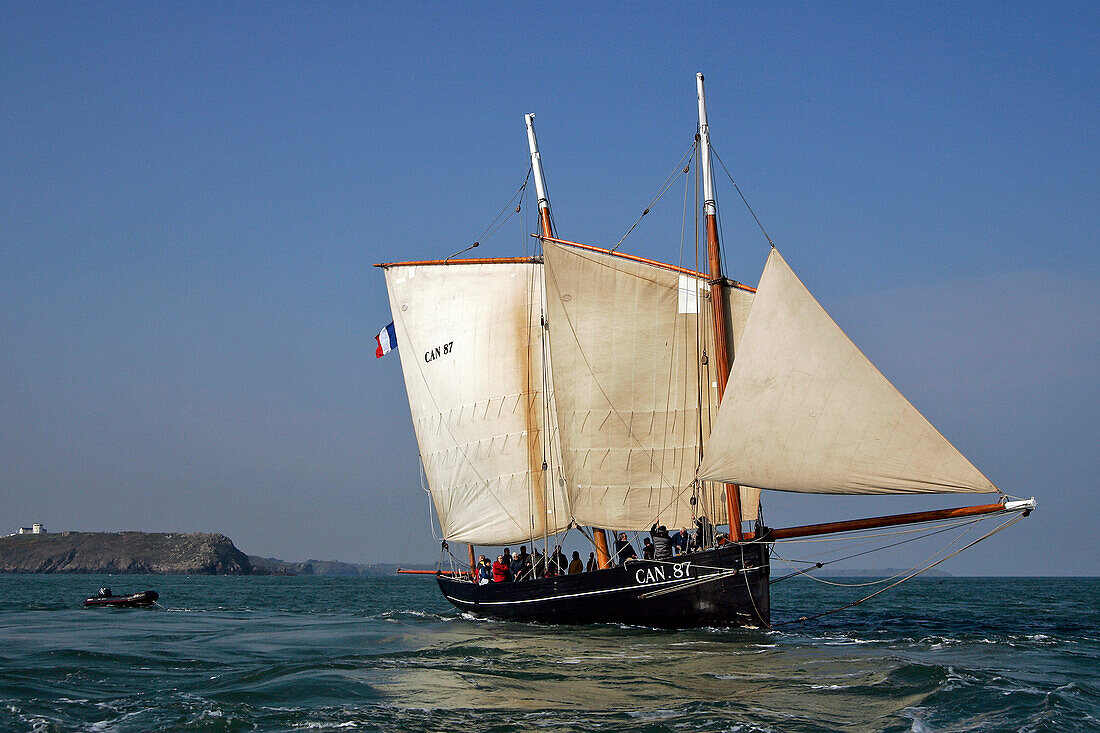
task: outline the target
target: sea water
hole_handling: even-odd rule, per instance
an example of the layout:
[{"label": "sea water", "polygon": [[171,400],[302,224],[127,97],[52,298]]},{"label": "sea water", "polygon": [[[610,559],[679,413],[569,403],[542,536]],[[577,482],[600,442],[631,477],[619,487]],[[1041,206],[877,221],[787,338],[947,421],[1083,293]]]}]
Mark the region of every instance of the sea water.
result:
[{"label": "sea water", "polygon": [[[798,578],[773,586],[773,617],[775,629],[705,629],[674,631],[607,625],[575,627],[494,622],[464,617],[441,597],[432,576],[361,578],[0,575],[0,729],[13,731],[340,730],[423,731],[1100,731],[1100,579],[916,579],[852,609],[799,624],[797,618],[843,605],[875,589],[832,586]],[[80,602],[106,584],[117,593],[156,589],[163,609],[83,609]]]}]

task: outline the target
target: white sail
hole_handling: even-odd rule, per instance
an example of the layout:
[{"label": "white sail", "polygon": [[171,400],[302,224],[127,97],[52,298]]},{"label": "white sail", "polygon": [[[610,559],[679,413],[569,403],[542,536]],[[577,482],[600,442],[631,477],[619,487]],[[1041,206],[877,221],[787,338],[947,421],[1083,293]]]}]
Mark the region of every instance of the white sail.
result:
[{"label": "white sail", "polygon": [[774,248],[762,276],[700,473],[705,478],[785,491],[837,494],[940,493],[984,493],[999,490],[950,444],[896,389],[853,344],[806,289]]},{"label": "white sail", "polygon": [[[713,356],[706,365],[701,363],[702,348],[714,355],[713,321],[707,282],[699,277],[623,257],[547,242],[543,243],[554,380],[564,466],[574,518],[580,524],[631,530],[648,529],[655,520],[671,526],[690,525],[693,515],[706,514],[715,524],[725,523],[724,487],[708,484],[700,491],[694,513],[690,502],[701,444],[705,444],[717,406]],[[731,290],[731,321],[736,337],[753,296],[749,292]],[[750,520],[756,516],[755,492],[746,490],[745,512]]]},{"label": "white sail", "polygon": [[500,263],[395,265],[386,267],[386,279],[412,418],[431,494],[445,539],[477,544],[513,544],[561,531],[570,523],[568,504],[556,471],[561,462],[553,455],[556,429],[554,410],[545,408],[553,397],[543,370],[548,358],[542,347],[543,265],[533,260]]}]

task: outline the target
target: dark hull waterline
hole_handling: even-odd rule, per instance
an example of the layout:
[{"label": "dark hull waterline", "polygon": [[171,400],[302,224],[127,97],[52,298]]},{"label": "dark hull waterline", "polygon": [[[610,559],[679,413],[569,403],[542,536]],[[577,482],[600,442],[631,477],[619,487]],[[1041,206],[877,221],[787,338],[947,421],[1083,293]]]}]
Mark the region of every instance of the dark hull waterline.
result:
[{"label": "dark hull waterline", "polygon": [[614,623],[665,628],[763,626],[770,624],[769,566],[769,545],[765,543],[744,543],[678,556],[668,561],[629,560],[625,565],[598,571],[518,582],[479,584],[438,575],[437,581],[444,596],[459,609],[477,615],[505,620],[565,624]]}]

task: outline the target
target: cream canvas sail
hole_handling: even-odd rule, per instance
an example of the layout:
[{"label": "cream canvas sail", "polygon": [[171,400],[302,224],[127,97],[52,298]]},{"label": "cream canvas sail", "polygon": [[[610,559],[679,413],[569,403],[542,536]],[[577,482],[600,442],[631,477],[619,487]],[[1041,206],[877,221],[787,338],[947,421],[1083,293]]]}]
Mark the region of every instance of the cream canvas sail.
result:
[{"label": "cream canvas sail", "polygon": [[503,263],[394,265],[386,267],[386,278],[410,409],[427,479],[445,539],[477,544],[513,544],[565,530],[570,518],[567,501],[558,479],[559,461],[553,453],[556,429],[547,372],[543,370],[548,358],[542,346],[542,265],[532,260]]},{"label": "cream canvas sail", "polygon": [[706,478],[778,490],[812,493],[855,494],[994,492],[999,490],[950,444],[896,389],[853,344],[806,289],[774,248],[762,276],[700,473]]},{"label": "cream canvas sail", "polygon": [[[713,417],[717,414],[717,394],[712,357],[708,365],[701,363],[702,349],[714,355],[713,321],[706,280],[674,270],[603,253],[545,242],[544,256],[553,371],[564,467],[573,515],[578,524],[642,531],[657,520],[671,527],[691,524],[692,517],[704,513],[715,523],[725,523],[724,488],[707,483],[698,494],[699,505],[693,509],[689,502],[701,445],[705,445]],[[753,295],[733,289],[730,294],[733,329],[738,332]],[[756,517],[756,492],[746,491],[745,514]]]}]

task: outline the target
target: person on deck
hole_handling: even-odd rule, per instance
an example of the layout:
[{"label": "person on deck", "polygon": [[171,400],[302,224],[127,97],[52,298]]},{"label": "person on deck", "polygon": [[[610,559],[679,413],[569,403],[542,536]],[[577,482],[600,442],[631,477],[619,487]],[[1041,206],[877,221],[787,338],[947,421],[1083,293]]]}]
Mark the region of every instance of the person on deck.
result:
[{"label": "person on deck", "polygon": [[516,579],[511,569],[512,555],[509,548],[504,548],[502,557],[507,571],[507,581],[510,582]]},{"label": "person on deck", "polygon": [[649,537],[643,539],[643,550],[642,555],[643,559],[650,560],[654,559],[654,547]]},{"label": "person on deck", "polygon": [[584,571],[584,565],[581,559],[579,552],[574,550],[572,554],[572,558],[568,566],[568,574],[578,574]]},{"label": "person on deck", "polygon": [[681,527],[679,531],[672,536],[673,547],[677,554],[683,554],[687,552],[689,543],[690,535],[686,527]]},{"label": "person on deck", "polygon": [[564,554],[562,553],[560,545],[556,546],[550,561],[551,572],[555,575],[560,575],[565,574],[568,566],[568,561]]},{"label": "person on deck", "polygon": [[503,555],[497,557],[497,561],[492,564],[492,574],[494,583],[508,582],[508,568],[504,561]]},{"label": "person on deck", "polygon": [[658,560],[670,560],[673,556],[672,541],[665,526],[654,524],[650,531],[654,546],[653,559]]},{"label": "person on deck", "polygon": [[525,579],[531,579],[535,577],[534,561],[532,555],[526,554],[521,557],[523,563],[522,570],[522,577]]},{"label": "person on deck", "polygon": [[625,532],[620,534],[615,543],[616,554],[615,559],[616,564],[621,565],[625,563],[628,559],[637,559],[637,555],[633,546],[629,541]]},{"label": "person on deck", "polygon": [[521,546],[520,552],[512,556],[510,564],[510,571],[513,582],[526,579],[525,566],[530,563],[530,557],[527,552],[526,546]]},{"label": "person on deck", "polygon": [[713,526],[704,514],[695,520],[695,532],[693,538],[695,549],[704,549],[711,544],[713,537]]},{"label": "person on deck", "polygon": [[532,561],[533,573],[533,577],[538,578],[546,577],[546,564],[545,557],[535,546]]},{"label": "person on deck", "polygon": [[493,572],[492,567],[485,555],[481,555],[477,565],[478,577],[478,581],[481,586],[492,582],[493,576]]},{"label": "person on deck", "polygon": [[595,571],[599,569],[599,565],[594,553],[595,552],[590,552],[590,555],[586,564],[585,572],[591,572]]}]

